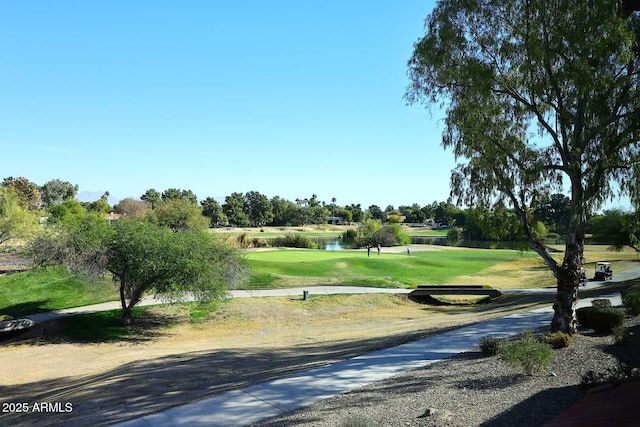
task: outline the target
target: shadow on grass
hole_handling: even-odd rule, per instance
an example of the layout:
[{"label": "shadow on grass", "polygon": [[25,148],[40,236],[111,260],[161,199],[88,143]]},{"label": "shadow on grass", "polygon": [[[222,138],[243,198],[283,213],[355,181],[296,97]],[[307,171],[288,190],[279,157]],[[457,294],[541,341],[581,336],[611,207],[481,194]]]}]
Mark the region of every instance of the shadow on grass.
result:
[{"label": "shadow on grass", "polygon": [[32,301],[11,305],[4,307],[0,307],[0,314],[5,314],[10,315],[15,318],[21,317],[30,314],[46,312],[52,310],[48,305],[51,301],[51,299],[42,299],[40,300]]},{"label": "shadow on grass", "polygon": [[[0,395],[4,396],[4,401],[53,402],[69,402],[74,406],[71,413],[56,413],[0,414],[0,425],[63,425],[67,426],[104,425],[135,418],[171,407],[205,399],[229,391],[242,389],[251,385],[280,378],[328,364],[424,337],[427,333],[417,332],[400,336],[275,348],[237,348],[183,353],[178,347],[175,354],[150,359],[146,358],[146,346],[140,346],[136,360],[95,375],[63,377],[9,386],[0,385]],[[521,405],[517,405],[486,424],[487,426],[512,425],[533,425],[531,413],[540,414],[547,420],[581,396],[577,386],[543,391],[532,397]],[[512,422],[522,411],[527,412],[527,418],[521,423]],[[417,380],[408,386],[421,390],[425,385]],[[112,346],[114,353],[119,350],[119,346]],[[95,340],[86,342],[109,342]],[[120,321],[117,310],[116,320]],[[535,412],[526,410],[536,408]]]},{"label": "shadow on grass", "polygon": [[121,310],[113,310],[93,313],[79,314],[39,323],[30,329],[14,334],[5,334],[1,336],[4,340],[3,345],[18,345],[26,341],[32,344],[43,345],[55,343],[87,343],[91,344],[116,342],[137,343],[148,341],[162,335],[162,330],[172,325],[175,321],[173,317],[150,311],[148,307],[135,307],[133,311],[134,318],[131,326],[122,326]]},{"label": "shadow on grass", "polygon": [[[305,371],[372,351],[399,344],[397,339],[387,338],[372,339],[315,344],[284,348],[245,348],[179,353],[151,359],[145,359],[146,346],[139,346],[140,354],[136,361],[130,362],[96,375],[55,378],[47,380],[8,386],[0,385],[0,393],[4,401],[23,402],[71,402],[74,411],[67,413],[0,414],[0,425],[30,425],[67,426],[104,425],[135,418],[174,406],[186,404],[231,391]],[[113,350],[117,356],[118,347],[114,345]]]},{"label": "shadow on grass", "polygon": [[87,314],[82,314],[60,319],[58,322],[60,330],[57,339],[68,342],[85,343],[95,343],[120,341],[135,342],[147,341],[161,335],[161,330],[174,322],[173,318],[156,313],[150,312],[143,307],[133,309],[134,320],[130,326],[123,326],[121,309]]}]

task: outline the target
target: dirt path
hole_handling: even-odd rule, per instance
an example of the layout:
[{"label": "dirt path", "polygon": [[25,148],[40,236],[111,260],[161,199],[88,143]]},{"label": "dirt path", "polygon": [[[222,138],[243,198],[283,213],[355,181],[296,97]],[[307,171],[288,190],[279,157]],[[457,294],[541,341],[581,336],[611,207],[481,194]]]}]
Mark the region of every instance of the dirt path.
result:
[{"label": "dirt path", "polygon": [[46,341],[52,326],[42,329],[41,337],[25,342],[6,343],[0,350],[4,368],[0,392],[3,402],[51,402],[72,405],[72,413],[0,413],[0,425],[102,425],[124,420],[290,374],[426,336],[439,330],[485,320],[530,307],[534,300],[506,301],[502,304],[472,308],[455,306],[432,307],[415,304],[402,297],[390,295],[355,295],[332,303],[331,297],[316,298],[304,306],[298,299],[266,298],[230,302],[210,319],[200,324],[184,323],[148,338],[124,342],[88,344]]}]

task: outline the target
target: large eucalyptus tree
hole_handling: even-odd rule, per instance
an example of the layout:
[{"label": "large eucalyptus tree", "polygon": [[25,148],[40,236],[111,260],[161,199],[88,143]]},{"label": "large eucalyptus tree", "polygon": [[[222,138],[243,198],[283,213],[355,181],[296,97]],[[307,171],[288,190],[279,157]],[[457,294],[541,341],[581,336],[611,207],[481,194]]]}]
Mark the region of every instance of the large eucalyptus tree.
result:
[{"label": "large eucalyptus tree", "polygon": [[[610,197],[628,194],[633,202],[638,201],[637,179],[640,175],[640,123],[639,58],[640,20],[637,14],[619,0],[440,0],[426,21],[426,34],[416,43],[409,64],[410,85],[406,94],[409,103],[439,103],[447,109],[442,145],[452,150],[460,162],[452,174],[451,187],[459,202],[473,206],[489,206],[498,201],[509,203],[515,210],[531,247],[542,257],[558,281],[551,330],[575,332],[574,312],[583,260],[586,217]],[[571,214],[565,253],[561,262],[554,259],[531,231],[531,213],[537,199],[555,192],[566,192],[570,198]]]}]

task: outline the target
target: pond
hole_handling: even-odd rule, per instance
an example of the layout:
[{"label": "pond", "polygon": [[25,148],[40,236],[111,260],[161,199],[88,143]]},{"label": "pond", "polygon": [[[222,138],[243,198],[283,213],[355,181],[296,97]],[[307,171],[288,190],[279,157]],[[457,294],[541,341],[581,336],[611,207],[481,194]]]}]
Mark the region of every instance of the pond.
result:
[{"label": "pond", "polygon": [[[456,247],[478,248],[485,249],[503,249],[520,250],[522,247],[522,242],[504,241],[488,241],[466,240],[452,240],[445,237],[421,236],[412,236],[410,243],[414,245],[419,244],[434,245]],[[340,238],[336,237],[316,237],[312,239],[317,243],[320,250],[338,251],[342,250],[353,249],[349,246],[343,244]]]},{"label": "pond", "polygon": [[322,237],[317,237],[312,239],[318,244],[318,248],[322,250],[326,250],[333,251],[339,250],[350,249],[347,247],[342,245],[341,239],[337,237],[332,237],[328,238]]}]

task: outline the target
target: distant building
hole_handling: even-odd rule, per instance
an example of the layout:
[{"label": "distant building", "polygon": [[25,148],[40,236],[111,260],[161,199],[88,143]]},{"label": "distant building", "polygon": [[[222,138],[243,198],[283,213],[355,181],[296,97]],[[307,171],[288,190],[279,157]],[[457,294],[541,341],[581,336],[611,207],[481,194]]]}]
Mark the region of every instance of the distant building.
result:
[{"label": "distant building", "polygon": [[109,212],[111,213],[105,214],[105,218],[110,224],[114,221],[119,219],[123,216],[122,214],[118,214],[114,212]]},{"label": "distant building", "polygon": [[344,224],[344,220],[340,217],[334,216],[329,216],[328,218],[328,222],[329,224],[338,225],[342,225]]}]

